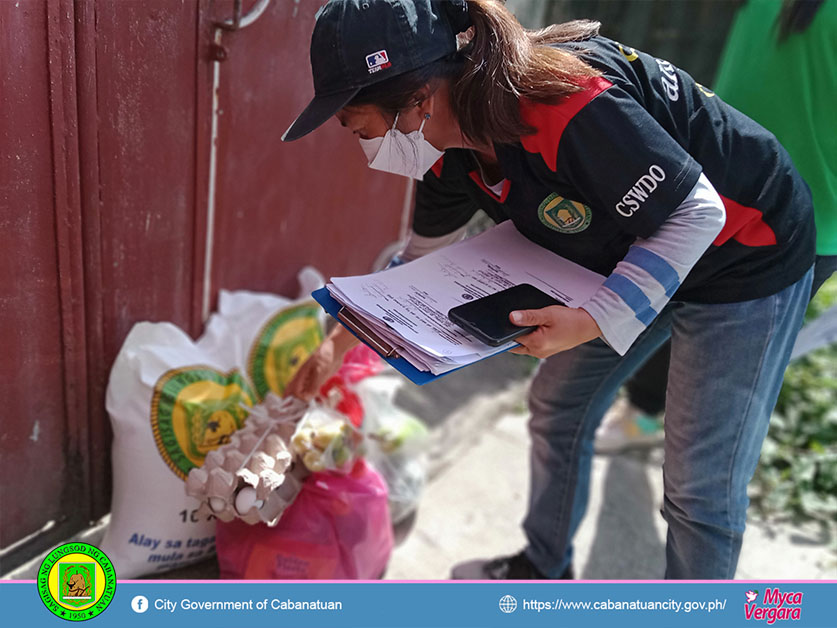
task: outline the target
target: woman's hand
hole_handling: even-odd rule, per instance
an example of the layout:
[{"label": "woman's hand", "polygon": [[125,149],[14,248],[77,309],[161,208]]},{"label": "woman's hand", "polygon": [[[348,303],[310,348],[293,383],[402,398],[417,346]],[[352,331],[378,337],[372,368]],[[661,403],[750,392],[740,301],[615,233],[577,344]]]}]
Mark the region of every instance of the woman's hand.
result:
[{"label": "woman's hand", "polygon": [[317,395],[322,386],[338,369],[341,365],[346,352],[360,342],[342,326],[338,325],[302,365],[288,384],[284,392],[285,397],[292,396],[305,401],[309,401]]},{"label": "woman's hand", "polygon": [[545,358],[557,353],[568,350],[600,336],[601,332],[596,322],[585,310],[558,306],[551,306],[541,309],[512,311],[509,318],[512,323],[519,326],[539,326],[536,330],[515,340],[522,346],[511,349],[512,353],[533,356],[539,358]]}]

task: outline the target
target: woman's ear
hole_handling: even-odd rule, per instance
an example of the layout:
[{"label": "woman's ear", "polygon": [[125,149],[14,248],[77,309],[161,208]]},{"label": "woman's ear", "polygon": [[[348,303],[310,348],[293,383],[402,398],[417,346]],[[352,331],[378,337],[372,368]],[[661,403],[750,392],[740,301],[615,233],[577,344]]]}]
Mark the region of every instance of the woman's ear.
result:
[{"label": "woman's ear", "polygon": [[433,115],[435,102],[436,90],[431,89],[431,85],[427,84],[416,93],[416,99],[420,114],[423,119],[428,113],[431,117]]}]

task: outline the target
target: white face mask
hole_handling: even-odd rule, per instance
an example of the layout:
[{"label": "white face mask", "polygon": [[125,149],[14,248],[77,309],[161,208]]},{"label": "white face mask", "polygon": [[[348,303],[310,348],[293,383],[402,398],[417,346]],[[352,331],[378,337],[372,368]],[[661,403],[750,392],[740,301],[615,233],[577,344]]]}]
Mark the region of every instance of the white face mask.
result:
[{"label": "white face mask", "polygon": [[397,114],[392,128],[384,136],[370,139],[359,139],[360,144],[366,156],[370,168],[417,179],[422,179],[426,173],[432,166],[445,152],[438,150],[425,139],[422,130],[429,117],[429,113],[422,122],[418,130],[405,134],[396,128]]}]

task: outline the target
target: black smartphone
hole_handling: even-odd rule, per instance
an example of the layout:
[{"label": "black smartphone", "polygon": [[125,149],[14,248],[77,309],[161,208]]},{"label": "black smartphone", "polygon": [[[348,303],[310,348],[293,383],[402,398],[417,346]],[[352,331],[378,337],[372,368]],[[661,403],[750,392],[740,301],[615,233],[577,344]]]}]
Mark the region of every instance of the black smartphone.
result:
[{"label": "black smartphone", "polygon": [[490,346],[499,346],[517,337],[534,331],[536,327],[518,327],[509,321],[509,314],[516,310],[538,309],[550,306],[565,304],[529,284],[520,284],[452,308],[448,313],[449,319],[464,330]]}]

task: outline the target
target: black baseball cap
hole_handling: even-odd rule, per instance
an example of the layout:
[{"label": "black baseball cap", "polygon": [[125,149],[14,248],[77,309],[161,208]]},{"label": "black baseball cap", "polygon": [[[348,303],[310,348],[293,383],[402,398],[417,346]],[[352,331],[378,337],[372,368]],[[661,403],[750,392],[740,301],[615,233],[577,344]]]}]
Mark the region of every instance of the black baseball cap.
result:
[{"label": "black baseball cap", "polygon": [[331,0],[318,11],[310,48],[310,56],[315,93],[314,98],[283,135],[282,141],[292,141],[300,138],[317,128],[347,104],[365,87],[420,67],[456,51],[456,35],[468,28],[467,2],[463,0]]}]

